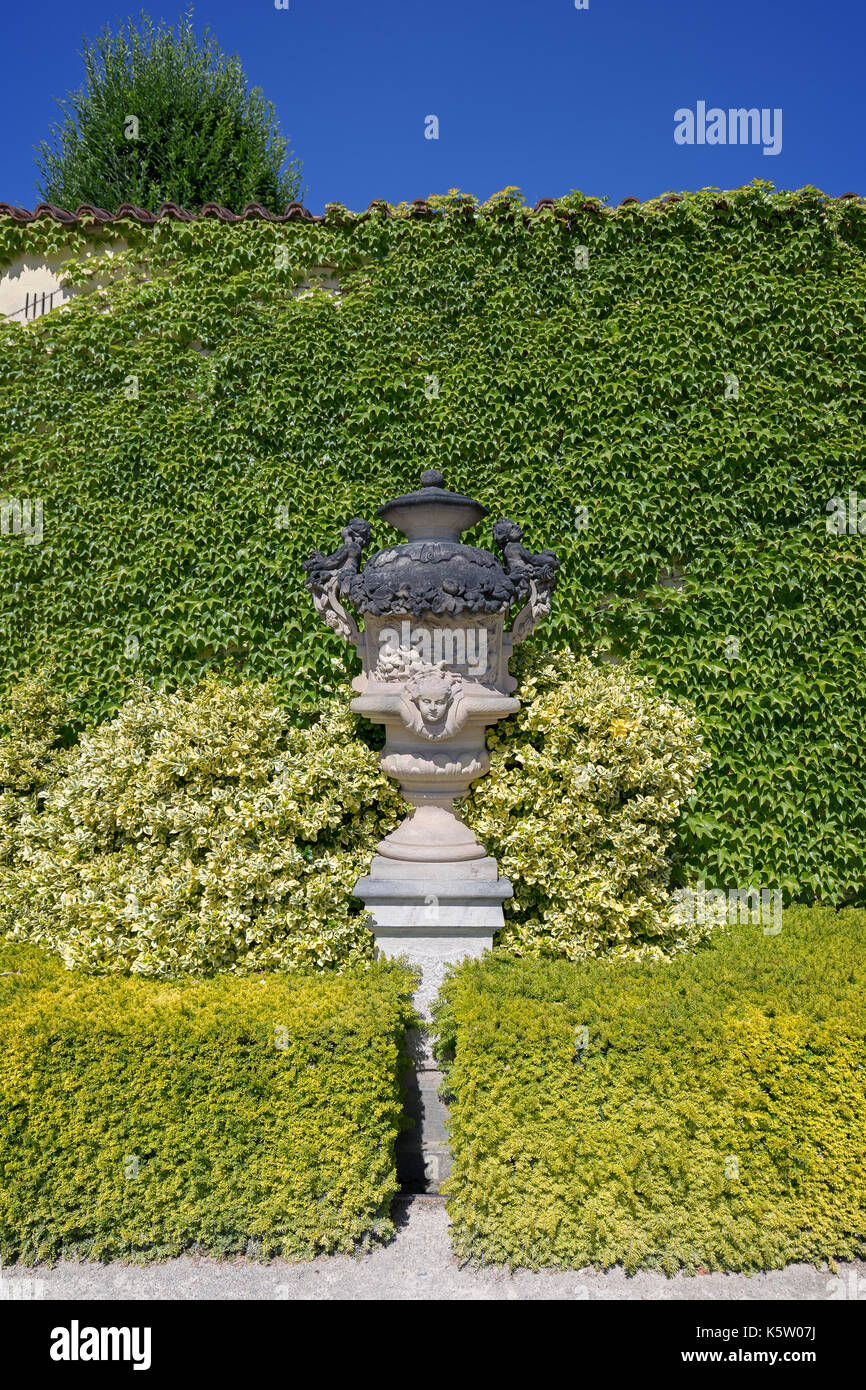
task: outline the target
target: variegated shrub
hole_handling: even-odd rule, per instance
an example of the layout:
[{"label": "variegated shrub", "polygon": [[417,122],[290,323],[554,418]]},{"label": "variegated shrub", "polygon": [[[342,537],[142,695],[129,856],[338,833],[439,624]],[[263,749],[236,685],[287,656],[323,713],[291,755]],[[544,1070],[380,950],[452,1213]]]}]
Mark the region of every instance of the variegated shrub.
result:
[{"label": "variegated shrub", "polygon": [[373,939],[362,924],[362,907],[351,895],[352,883],[368,862],[376,837],[399,821],[399,797],[377,769],[376,755],[355,735],[355,721],[343,702],[327,707],[319,723],[298,728],[265,683],[210,678],[172,694],[141,687],[112,720],[84,734],[57,777],[16,821],[14,852],[0,870],[0,919],[13,939],[33,941],[60,952],[69,966],[152,976],[326,966],[373,956]]},{"label": "variegated shrub", "polygon": [[668,954],[693,944],[706,930],[702,925],[676,922],[671,914],[669,885],[679,816],[708,760],[693,715],[665,698],[627,665],[598,665],[567,652],[548,654],[538,650],[525,658],[520,689],[523,709],[487,737],[491,751],[491,774],[476,784],[465,817],[515,886],[514,900],[505,904],[506,926],[497,943],[517,953],[563,956],[573,960],[602,954],[634,959]]},{"label": "variegated shrub", "polygon": [[[348,709],[349,692],[325,705],[319,721],[302,726],[266,682],[212,676],[169,694],[139,685],[112,720],[84,730],[75,748],[57,747],[66,707],[48,686],[32,680],[17,689],[0,740],[0,930],[59,952],[70,967],[155,976],[330,967],[372,957],[374,946],[352,884],[368,867],[377,841],[397,824],[406,810]],[[498,945],[522,954],[643,956],[669,953],[693,943],[699,928],[671,919],[669,885],[677,816],[707,760],[693,718],[624,666],[597,665],[567,653],[521,657],[523,709],[489,736],[492,770],[474,786],[463,813],[516,888]]]}]

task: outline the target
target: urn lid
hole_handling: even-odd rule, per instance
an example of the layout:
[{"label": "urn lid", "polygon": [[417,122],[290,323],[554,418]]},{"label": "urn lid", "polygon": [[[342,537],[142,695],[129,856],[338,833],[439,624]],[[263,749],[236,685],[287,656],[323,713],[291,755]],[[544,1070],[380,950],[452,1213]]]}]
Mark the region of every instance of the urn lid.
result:
[{"label": "urn lid", "polygon": [[433,614],[437,616],[502,612],[514,602],[518,592],[497,558],[485,550],[460,542],[460,535],[488,515],[486,508],[472,498],[446,490],[442,473],[435,469],[422,473],[420,489],[384,504],[376,513],[408,537],[405,542],[389,546],[373,554],[362,571],[347,581],[346,591],[358,610],[368,614]]},{"label": "urn lid", "polygon": [[505,563],[487,550],[460,542],[461,534],[488,515],[486,508],[472,498],[448,491],[438,469],[422,473],[420,489],[385,503],[376,513],[405,534],[407,541],[377,550],[361,568],[361,555],[372,534],[369,522],[355,516],[342,530],[343,545],[330,556],[314,549],[303,565],[318,608],[338,631],[352,632],[347,614],[334,603],[337,592],[364,614],[457,617],[463,614],[503,613],[516,602],[530,600],[536,617],[549,610],[559,559],[549,550],[534,555],[522,546],[523,530],[505,517],[493,526],[493,539]]},{"label": "urn lid", "polygon": [[421,489],[387,502],[377,510],[377,515],[403,533],[409,541],[432,540],[457,542],[462,534],[489,514],[485,507],[473,499],[445,489],[443,473],[430,469],[421,474]]}]

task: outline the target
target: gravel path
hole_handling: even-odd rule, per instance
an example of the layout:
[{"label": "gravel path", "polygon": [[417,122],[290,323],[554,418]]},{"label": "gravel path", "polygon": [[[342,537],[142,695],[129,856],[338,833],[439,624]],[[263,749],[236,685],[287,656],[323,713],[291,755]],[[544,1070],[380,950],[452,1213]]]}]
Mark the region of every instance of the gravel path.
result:
[{"label": "gravel path", "polygon": [[267,1266],[242,1259],[221,1262],[201,1257],[183,1257],[142,1267],[112,1263],[108,1265],[64,1263],[51,1269],[3,1269],[0,1298],[171,1300],[219,1299],[224,1300],[543,1300],[547,1299],[604,1300],[866,1300],[866,1263],[840,1266],[837,1275],[802,1264],[756,1275],[716,1274],[668,1277],[647,1272],[628,1277],[619,1269],[607,1271],[540,1272],[461,1268],[450,1251],[444,1202],[437,1198],[417,1197],[397,1207],[398,1233],[392,1242],[363,1257],[325,1256],[299,1264],[279,1260]]}]

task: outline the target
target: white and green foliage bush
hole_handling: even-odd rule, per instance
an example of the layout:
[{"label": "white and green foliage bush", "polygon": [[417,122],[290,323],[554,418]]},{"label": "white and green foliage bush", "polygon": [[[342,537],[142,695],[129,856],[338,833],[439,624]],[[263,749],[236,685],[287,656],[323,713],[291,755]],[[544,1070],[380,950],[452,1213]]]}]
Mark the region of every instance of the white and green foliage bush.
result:
[{"label": "white and green foliage bush", "polygon": [[52,683],[44,672],[36,671],[14,683],[4,696],[0,708],[0,866],[9,865],[19,838],[19,827],[22,817],[37,804],[39,797],[56,777],[62,764],[63,734],[69,728],[70,712],[66,698]]},{"label": "white and green foliage bush", "polygon": [[[69,966],[98,971],[130,971],[149,976],[325,967],[373,956],[373,940],[350,888],[367,865],[377,838],[399,822],[400,796],[378,771],[376,754],[355,734],[356,722],[344,702],[328,706],[317,724],[298,728],[266,683],[211,678],[171,694],[140,687],[113,719],[84,734],[14,825],[14,852],[0,868],[0,921],[13,940],[28,940],[59,952]],[[38,760],[40,721],[51,720],[50,710],[32,709],[32,744],[21,753],[22,778],[29,758]],[[4,756],[15,773],[14,756]]]},{"label": "white and green foliage bush", "polygon": [[[395,784],[379,772],[376,752],[360,737],[346,690],[310,726],[301,726],[266,682],[213,676],[169,694],[139,685],[111,721],[86,729],[73,749],[58,747],[66,707],[47,684],[30,680],[15,689],[0,746],[0,925],[11,939],[31,941],[59,952],[70,967],[155,976],[332,967],[372,957],[374,946],[352,884],[368,867],[377,843],[407,812]],[[698,927],[676,922],[671,913],[670,881],[675,823],[707,759],[691,714],[655,694],[652,684],[625,666],[599,666],[566,652],[520,655],[522,711],[490,732],[491,772],[473,786],[462,813],[516,888],[498,945],[521,954],[640,957],[672,953],[698,940]]]},{"label": "white and green foliage bush", "polygon": [[568,652],[548,653],[537,650],[520,656],[522,709],[490,734],[491,773],[475,785],[465,816],[514,885],[514,900],[506,905],[506,926],[497,944],[520,955],[552,955],[573,959],[607,955],[635,959],[666,955],[694,944],[707,929],[672,916],[670,882],[677,821],[708,761],[694,717],[687,710],[659,696],[652,684],[626,664],[597,666]]}]

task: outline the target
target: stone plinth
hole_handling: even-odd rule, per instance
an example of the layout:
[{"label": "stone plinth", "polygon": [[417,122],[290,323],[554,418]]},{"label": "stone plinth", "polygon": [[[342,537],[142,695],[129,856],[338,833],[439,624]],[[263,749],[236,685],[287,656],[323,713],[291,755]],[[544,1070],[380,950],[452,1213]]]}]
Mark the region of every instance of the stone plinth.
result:
[{"label": "stone plinth", "polygon": [[504,924],[502,903],[513,895],[509,880],[498,877],[495,858],[489,857],[446,865],[396,860],[376,855],[369,875],[358,880],[353,891],[363,902],[372,919],[370,925],[381,953],[392,958],[405,954],[421,972],[421,981],[414,997],[415,1006],[426,1022],[448,966],[470,956],[476,957],[493,944],[493,936]]},{"label": "stone plinth", "polygon": [[[391,958],[405,955],[422,976],[412,1000],[425,1025],[431,1023],[431,1009],[449,967],[492,946],[494,933],[504,925],[502,902],[513,895],[509,880],[498,877],[495,858],[489,857],[446,864],[393,859],[376,854],[369,875],[358,880],[353,891],[364,902],[380,954]],[[452,1168],[447,1136],[447,1110],[437,1094],[443,1078],[432,1053],[428,1027],[409,1033],[406,1041],[413,1066],[404,1079],[404,1112],[413,1125],[399,1136],[397,1147],[397,1173],[405,1192],[437,1192]]]}]

